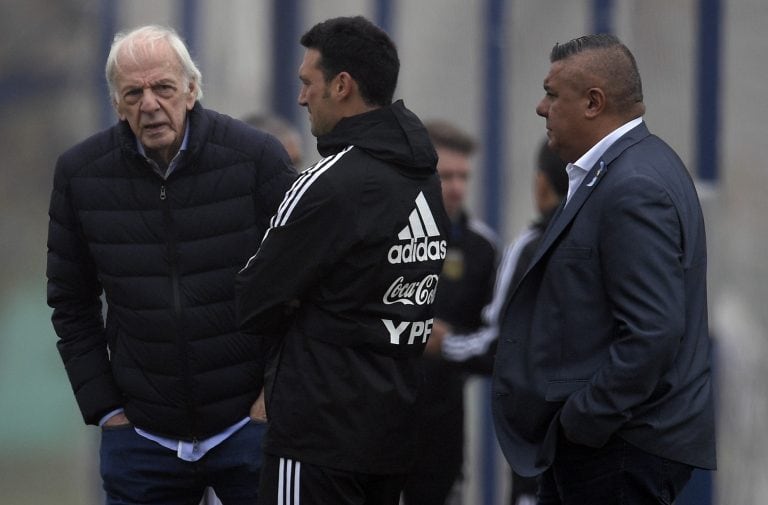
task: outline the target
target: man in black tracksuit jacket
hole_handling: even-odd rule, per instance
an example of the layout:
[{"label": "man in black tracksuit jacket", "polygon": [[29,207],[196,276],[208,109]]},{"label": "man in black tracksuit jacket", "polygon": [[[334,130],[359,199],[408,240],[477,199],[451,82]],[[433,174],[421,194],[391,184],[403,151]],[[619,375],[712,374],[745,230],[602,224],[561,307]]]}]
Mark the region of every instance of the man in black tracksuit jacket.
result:
[{"label": "man in black tracksuit jacket", "polygon": [[[390,104],[397,74],[383,97],[360,95],[369,81],[382,82],[377,73],[397,63],[396,52],[387,35],[364,18],[336,18],[317,25],[301,39],[307,50],[299,75],[304,85],[298,102],[308,108],[319,152],[326,158],[304,172],[288,192],[259,249],[238,276],[239,313],[242,330],[275,344],[274,359],[269,363],[265,385],[266,411],[270,422],[264,443],[265,459],[260,496],[267,504],[277,503],[286,488],[301,504],[325,503],[397,504],[405,475],[413,461],[415,428],[414,407],[421,381],[419,359],[431,331],[435,290],[446,250],[448,224],[441,197],[440,182],[435,172],[436,154],[422,122],[399,101]],[[376,68],[362,70],[342,58],[345,51],[361,51]],[[326,78],[322,66],[333,66],[341,53],[341,71]]]}]

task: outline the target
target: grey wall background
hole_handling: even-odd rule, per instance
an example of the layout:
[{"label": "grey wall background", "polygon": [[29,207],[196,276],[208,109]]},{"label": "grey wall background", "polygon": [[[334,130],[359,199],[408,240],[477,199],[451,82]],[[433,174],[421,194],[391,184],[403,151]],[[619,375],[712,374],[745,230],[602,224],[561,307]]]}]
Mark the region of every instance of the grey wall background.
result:
[{"label": "grey wall background", "polygon": [[[48,201],[55,158],[64,149],[106,125],[103,82],[105,9],[111,5],[118,30],[150,22],[182,27],[184,9],[196,8],[195,56],[204,74],[205,106],[236,116],[273,109],[275,92],[295,95],[296,89],[273,90],[273,2],[267,0],[183,1],[173,0],[0,0],[0,151],[4,157],[0,174],[0,503],[17,505],[97,503],[97,429],[83,426],[58,356],[45,299],[45,262]],[[716,503],[722,505],[761,504],[768,498],[768,343],[768,265],[768,168],[765,160],[768,63],[768,38],[763,29],[768,21],[768,3],[763,0],[722,0],[721,101],[719,179],[713,184],[699,184],[707,221],[710,258],[710,320],[718,350],[720,470],[714,476]],[[480,137],[485,136],[484,88],[485,1],[447,0],[392,1],[391,32],[400,49],[402,68],[397,96],[422,117],[451,119]],[[506,242],[533,217],[530,190],[533,155],[543,133],[543,121],[534,114],[552,45],[592,30],[594,3],[589,0],[510,0],[504,3],[502,110],[505,129],[502,143],[501,234]],[[613,17],[615,33],[634,51],[643,76],[649,128],[672,145],[696,175],[698,0],[615,0]],[[377,2],[369,0],[288,1],[301,33],[316,22],[337,15],[362,14],[375,19]],[[467,388],[472,396],[471,445],[467,467],[466,503],[481,503],[485,470],[481,458],[483,384],[474,382]],[[470,207],[482,215],[484,152],[475,159],[477,168]],[[295,117],[306,138],[305,160],[317,159],[303,112],[297,108]],[[504,494],[505,465],[497,460],[497,497]],[[299,68],[288,48],[284,64]],[[300,58],[302,48],[295,42],[295,58]]]}]

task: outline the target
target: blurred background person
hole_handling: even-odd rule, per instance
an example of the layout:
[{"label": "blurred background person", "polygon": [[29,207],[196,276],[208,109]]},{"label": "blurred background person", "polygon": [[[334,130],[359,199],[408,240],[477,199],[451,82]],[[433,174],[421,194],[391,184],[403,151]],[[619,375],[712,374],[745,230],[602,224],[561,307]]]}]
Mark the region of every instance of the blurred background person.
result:
[{"label": "blurred background person", "polygon": [[[532,196],[538,216],[535,221],[516,238],[505,256],[505,268],[512,273],[507,287],[502,290],[504,295],[501,299],[506,300],[509,286],[518,282],[527,268],[544,232],[568,190],[568,177],[565,169],[566,165],[555,152],[550,149],[545,138],[539,148],[535,166]],[[537,478],[523,477],[511,471],[510,505],[536,505]]]},{"label": "blurred background person", "polygon": [[443,359],[440,354],[441,329],[447,325],[460,331],[473,331],[481,325],[481,310],[491,298],[496,260],[496,236],[488,226],[470,216],[466,210],[465,203],[472,170],[472,156],[476,148],[476,141],[467,133],[448,121],[434,120],[425,123],[438,155],[437,169],[441,180],[443,202],[451,222],[446,259],[439,279],[435,302],[435,324],[424,357],[425,383],[420,398],[418,412],[419,433],[417,459],[408,477],[403,493],[404,505],[441,505],[445,503],[461,474],[464,458],[464,385],[469,371],[490,374],[491,360],[465,361],[462,366]]},{"label": "blurred background person", "polygon": [[[295,176],[284,148],[274,138],[229,117],[201,107],[202,77],[183,42],[173,29],[152,25],[116,35],[105,66],[109,89],[119,122],[64,152],[57,162],[51,199],[48,244],[48,303],[53,309],[52,321],[59,338],[58,347],[85,423],[101,426],[101,474],[108,504],[144,503],[161,505],[198,503],[207,487],[212,487],[225,505],[253,504],[257,498],[264,424],[249,414],[262,386],[263,355],[256,341],[238,331],[235,318],[234,276],[260,242],[269,220]],[[102,317],[102,293],[106,301],[106,324]]]},{"label": "blurred background person", "polygon": [[539,147],[535,164],[532,195],[537,217],[512,243],[511,248],[515,249],[516,258],[510,258],[508,267],[512,268],[512,275],[509,284],[514,285],[520,278],[529,264],[544,231],[549,224],[553,215],[568,191],[568,177],[565,169],[566,165],[555,152],[550,149],[545,139]]},{"label": "blurred background person", "polygon": [[294,167],[300,171],[303,160],[303,145],[301,136],[298,130],[282,117],[272,114],[253,113],[244,117],[243,121],[260,130],[270,134],[278,139],[286,150]]},{"label": "blurred background person", "polygon": [[[498,269],[492,302],[483,310],[484,327],[475,333],[465,334],[454,330],[444,336],[441,351],[444,359],[462,363],[477,361],[484,362],[492,361],[498,337],[499,315],[503,304],[507,298],[510,286],[514,285],[524,273],[539,242],[555,211],[567,193],[568,179],[565,169],[566,163],[562,161],[556,153],[549,148],[546,139],[539,146],[534,164],[534,174],[532,188],[533,205],[538,217],[519,234],[511,244],[506,247]],[[522,477],[511,471],[511,480],[510,505],[534,505],[536,501],[537,479]]]}]

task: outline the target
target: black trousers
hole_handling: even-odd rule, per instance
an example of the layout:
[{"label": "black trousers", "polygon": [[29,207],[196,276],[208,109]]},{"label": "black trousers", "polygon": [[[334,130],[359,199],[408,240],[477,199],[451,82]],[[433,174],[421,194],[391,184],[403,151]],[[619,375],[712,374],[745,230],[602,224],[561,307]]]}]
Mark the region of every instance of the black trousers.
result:
[{"label": "black trousers", "polygon": [[448,468],[435,468],[435,470],[444,470],[446,471],[424,472],[418,472],[414,471],[409,474],[406,481],[402,496],[404,505],[444,505],[450,494],[455,483],[461,475],[461,469],[449,466]]},{"label": "black trousers", "polygon": [[554,465],[541,476],[538,495],[538,505],[589,505],[593,504],[608,505],[671,505],[690,478],[693,467],[650,454],[632,445],[620,438],[614,436],[603,448],[593,448],[572,443],[560,435]]},{"label": "black trousers", "polygon": [[313,465],[290,459],[278,457],[270,454],[264,454],[259,490],[259,505],[398,505],[400,494],[405,482],[405,474],[380,475],[351,472]]}]

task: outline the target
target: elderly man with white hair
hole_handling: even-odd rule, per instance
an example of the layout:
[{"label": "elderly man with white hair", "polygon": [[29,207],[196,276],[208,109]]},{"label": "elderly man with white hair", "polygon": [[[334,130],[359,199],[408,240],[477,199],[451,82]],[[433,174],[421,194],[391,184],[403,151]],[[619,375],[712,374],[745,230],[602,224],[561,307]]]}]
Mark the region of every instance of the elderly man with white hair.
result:
[{"label": "elderly man with white hair", "polygon": [[[262,387],[264,355],[257,342],[239,332],[235,318],[234,276],[257,247],[295,172],[284,149],[275,138],[234,119],[202,107],[201,75],[180,37],[170,28],[148,25],[116,36],[105,66],[110,96],[120,121],[85,140],[59,156],[51,199],[48,245],[48,298],[59,349],[85,423],[101,426],[101,472],[108,504],[198,504],[206,488],[211,486],[225,505],[254,503],[257,499],[263,425],[256,402]],[[103,318],[102,295],[107,307]]]}]

